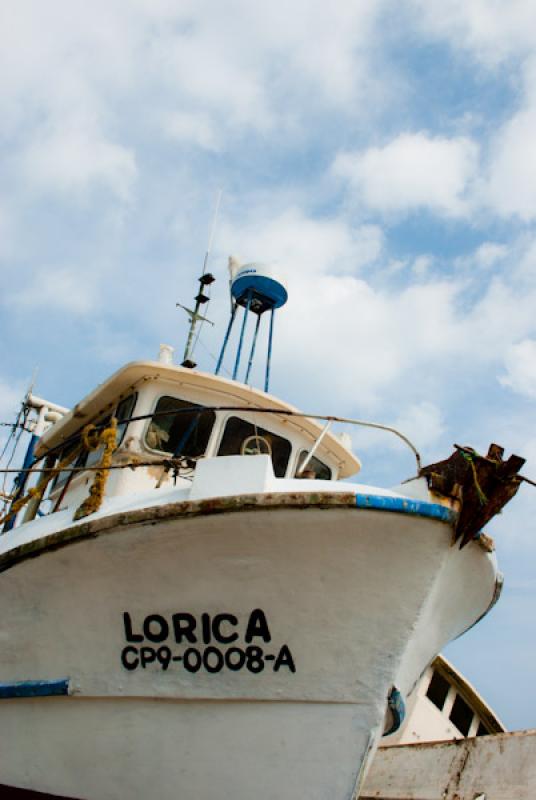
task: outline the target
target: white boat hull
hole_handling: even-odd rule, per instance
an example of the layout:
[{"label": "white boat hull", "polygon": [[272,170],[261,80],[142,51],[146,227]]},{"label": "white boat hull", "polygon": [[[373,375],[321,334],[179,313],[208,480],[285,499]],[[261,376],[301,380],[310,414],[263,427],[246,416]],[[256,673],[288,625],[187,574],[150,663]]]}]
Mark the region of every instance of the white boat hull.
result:
[{"label": "white boat hull", "polygon": [[497,577],[494,558],[473,543],[462,551],[451,545],[451,527],[446,522],[413,513],[357,508],[354,494],[276,495],[171,505],[89,522],[3,557],[0,596],[4,612],[0,621],[0,682],[4,687],[47,680],[65,688],[65,697],[14,697],[0,701],[0,783],[78,798],[181,800],[232,798],[236,800],[347,800],[358,796],[361,778],[384,728],[387,698],[393,685],[407,693],[433,655],[487,611],[493,596]]}]

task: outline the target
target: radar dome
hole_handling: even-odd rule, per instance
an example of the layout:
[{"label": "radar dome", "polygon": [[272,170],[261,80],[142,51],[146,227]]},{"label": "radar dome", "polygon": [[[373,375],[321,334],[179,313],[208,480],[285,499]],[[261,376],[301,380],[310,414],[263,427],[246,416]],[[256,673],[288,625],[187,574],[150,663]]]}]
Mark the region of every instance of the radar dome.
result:
[{"label": "radar dome", "polygon": [[250,309],[256,313],[260,314],[269,309],[275,310],[287,303],[288,293],[282,281],[274,276],[272,268],[265,264],[253,262],[242,266],[236,271],[231,284],[231,293],[237,304],[246,307],[249,301]]}]

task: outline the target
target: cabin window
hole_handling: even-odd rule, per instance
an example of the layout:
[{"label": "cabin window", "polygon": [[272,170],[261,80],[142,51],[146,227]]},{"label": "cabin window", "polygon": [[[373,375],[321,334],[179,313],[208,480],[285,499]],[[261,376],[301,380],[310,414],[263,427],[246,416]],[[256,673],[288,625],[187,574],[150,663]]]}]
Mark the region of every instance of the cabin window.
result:
[{"label": "cabin window", "polygon": [[60,463],[68,457],[69,453],[73,453],[73,458],[66,464],[65,469],[58,474],[52,481],[49,493],[64,485],[72,474],[71,468],[84,465],[85,453],[78,452],[75,456],[75,451],[78,447],[79,442],[75,442],[62,450],[58,457],[58,463]]},{"label": "cabin window", "polygon": [[[93,467],[99,464],[102,458],[104,451],[104,445],[101,445],[95,449],[88,452],[84,451],[82,455],[81,464],[87,467]],[[110,415],[103,420],[99,422],[97,426],[100,431],[105,430],[109,424],[111,419]]]},{"label": "cabin window", "polygon": [[[332,476],[332,470],[324,463],[313,455],[306,465],[306,470],[314,472],[314,479],[331,480]],[[299,457],[295,475],[299,476],[304,462],[309,453],[307,450],[302,450]]]},{"label": "cabin window", "polygon": [[117,439],[117,447],[121,444],[125,436],[128,425],[133,413],[137,398],[137,393],[133,393],[122,400],[118,404],[114,415],[118,421],[116,441]]},{"label": "cabin window", "polygon": [[227,421],[218,452],[219,456],[232,455],[240,455],[271,454],[274,473],[277,477],[284,477],[291,453],[291,446],[289,441],[267,430],[235,417],[231,417]]},{"label": "cabin window", "polygon": [[[96,449],[88,452],[84,450],[77,455],[68,465],[68,467],[57,476],[54,480],[51,487],[51,491],[65,484],[71,474],[69,467],[93,467],[99,463],[103,455],[104,447],[101,446]],[[118,446],[122,443],[137,400],[137,393],[133,393],[119,402],[114,413],[114,415],[118,421],[124,420],[117,426],[116,442]],[[60,462],[78,447],[79,443],[78,441],[61,451],[58,461]],[[112,416],[108,416],[97,423],[97,427],[102,430],[108,426]]]},{"label": "cabin window", "polygon": [[159,399],[145,437],[145,442],[150,449],[162,451],[176,456],[193,457],[201,456],[205,453],[215,420],[215,413],[211,411],[203,411],[203,406],[172,397],[164,396]]},{"label": "cabin window", "polygon": [[438,709],[442,710],[450,687],[449,683],[439,672],[434,671],[433,675],[427,690],[426,695],[434,704]]},{"label": "cabin window", "polygon": [[[119,447],[123,440],[137,399],[137,392],[126,397],[118,403],[113,415],[118,421],[123,421],[117,426],[116,441],[116,447]],[[104,444],[89,452],[84,462],[84,466],[91,467],[99,464],[102,458],[104,451]],[[98,427],[100,431],[104,430],[110,423],[112,415],[109,415],[98,423]]]},{"label": "cabin window", "polygon": [[449,716],[449,718],[454,725],[464,736],[468,735],[474,715],[472,710],[461,696],[457,694]]}]

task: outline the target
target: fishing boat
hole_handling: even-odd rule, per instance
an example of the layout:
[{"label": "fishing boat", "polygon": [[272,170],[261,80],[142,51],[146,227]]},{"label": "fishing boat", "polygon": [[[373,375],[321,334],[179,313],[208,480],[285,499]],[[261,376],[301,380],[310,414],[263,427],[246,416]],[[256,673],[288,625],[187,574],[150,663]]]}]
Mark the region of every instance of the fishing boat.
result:
[{"label": "fishing boat", "polygon": [[[232,311],[215,374],[197,370],[190,347],[214,276],[203,272],[182,365],[173,365],[170,347],[163,346],[158,361],[129,362],[68,411],[29,394],[24,407],[36,410],[35,429],[6,514],[0,544],[0,785],[54,796],[89,800],[142,799],[347,800],[357,798],[379,742],[400,728],[407,698],[441,649],[483,617],[497,600],[502,583],[491,541],[481,528],[518,490],[522,460],[493,444],[485,457],[462,446],[443,462],[423,467],[417,449],[400,431],[374,423],[345,419],[344,425],[368,425],[398,435],[413,451],[416,475],[391,490],[354,482],[361,466],[348,437],[334,432],[340,418],[300,411],[268,393],[274,318],[288,297],[283,283],[263,264],[232,265]],[[270,318],[264,390],[249,385],[261,320]],[[242,317],[231,379],[220,374],[240,312]],[[238,378],[250,317],[256,318],[244,380]]]}]

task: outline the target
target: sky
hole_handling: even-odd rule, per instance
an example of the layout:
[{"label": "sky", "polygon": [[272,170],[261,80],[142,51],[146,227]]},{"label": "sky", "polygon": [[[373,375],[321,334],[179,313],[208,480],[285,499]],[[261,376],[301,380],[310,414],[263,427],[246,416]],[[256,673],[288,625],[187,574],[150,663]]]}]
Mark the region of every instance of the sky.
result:
[{"label": "sky", "polygon": [[[213,371],[228,315],[227,258],[274,263],[288,284],[289,302],[277,313],[271,391],[308,412],[353,416],[396,425],[415,441],[426,464],[449,455],[455,442],[485,451],[492,441],[528,459],[523,473],[536,479],[536,70],[536,0],[300,0],[259,4],[241,0],[95,0],[90,4],[76,0],[5,0],[0,5],[0,342],[0,421],[11,422],[32,379],[37,394],[69,407],[128,360],[156,358],[161,341],[173,345],[180,364],[188,322],[176,303],[192,303],[220,196],[209,266],[216,278],[207,315],[216,324],[202,328],[195,355],[201,369]],[[486,531],[494,537],[506,584],[500,603],[483,622],[444,651],[480,691],[509,728],[536,727],[533,675],[536,661],[536,490],[523,484],[517,497]],[[385,434],[348,429],[363,464],[360,481],[390,487],[415,473],[411,454]]]}]

